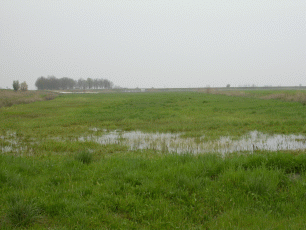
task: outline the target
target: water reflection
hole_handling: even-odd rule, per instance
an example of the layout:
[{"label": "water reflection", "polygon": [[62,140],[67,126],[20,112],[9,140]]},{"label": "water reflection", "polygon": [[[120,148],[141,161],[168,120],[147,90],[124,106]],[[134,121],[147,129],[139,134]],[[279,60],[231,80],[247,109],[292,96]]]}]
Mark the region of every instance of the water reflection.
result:
[{"label": "water reflection", "polygon": [[94,141],[103,145],[112,144],[119,144],[129,146],[130,150],[145,149],[153,149],[168,152],[184,153],[188,152],[193,153],[204,153],[211,152],[228,153],[245,151],[252,152],[256,150],[268,150],[272,151],[281,150],[291,150],[306,149],[306,137],[301,135],[282,135],[278,134],[272,135],[268,135],[257,131],[253,131],[238,139],[229,136],[225,137],[220,137],[219,139],[211,141],[205,141],[204,137],[200,138],[183,138],[180,134],[162,133],[144,133],[140,131],[121,132],[113,131],[100,136],[80,137],[78,141]]}]

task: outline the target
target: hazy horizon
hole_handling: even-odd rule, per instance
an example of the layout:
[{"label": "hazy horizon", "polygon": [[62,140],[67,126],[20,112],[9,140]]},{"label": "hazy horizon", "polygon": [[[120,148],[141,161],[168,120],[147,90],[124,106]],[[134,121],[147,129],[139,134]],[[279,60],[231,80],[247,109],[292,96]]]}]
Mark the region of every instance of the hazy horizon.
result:
[{"label": "hazy horizon", "polygon": [[31,89],[35,89],[35,82],[38,77],[53,75],[58,78],[66,77],[74,79],[101,78],[108,79],[118,86],[132,88],[164,88],[215,87],[255,85],[291,86],[306,85],[306,1],[298,0],[292,1],[278,0],[280,1],[261,0],[257,1],[243,0],[224,1],[220,0],[178,0],[168,1],[162,0],[128,1],[120,0],[82,1],[52,1],[48,0],[14,1],[5,0],[0,2],[0,55],[1,79],[0,88],[12,87],[13,80],[26,81]]}]

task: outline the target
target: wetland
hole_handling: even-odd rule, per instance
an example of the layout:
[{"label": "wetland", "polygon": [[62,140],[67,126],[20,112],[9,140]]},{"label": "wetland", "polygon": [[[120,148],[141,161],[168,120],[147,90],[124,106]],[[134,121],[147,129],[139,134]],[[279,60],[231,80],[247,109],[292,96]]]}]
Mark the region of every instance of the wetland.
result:
[{"label": "wetland", "polygon": [[278,229],[305,229],[306,159],[306,117],[303,92],[252,91],[225,95],[200,92],[77,94],[62,94],[51,100],[22,104],[13,104],[9,107],[0,107],[0,202],[0,227],[4,229],[24,228],[37,229],[78,229],[82,228],[101,229],[222,229],[259,229],[263,228]]}]

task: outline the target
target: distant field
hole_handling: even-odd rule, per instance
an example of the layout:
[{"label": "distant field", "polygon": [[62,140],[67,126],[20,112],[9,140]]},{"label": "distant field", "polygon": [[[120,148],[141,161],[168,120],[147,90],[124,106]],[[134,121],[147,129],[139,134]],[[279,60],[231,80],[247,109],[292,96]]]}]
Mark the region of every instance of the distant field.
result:
[{"label": "distant field", "polygon": [[254,97],[264,99],[277,99],[285,101],[299,102],[303,104],[304,105],[306,105],[306,90],[279,90],[273,89],[275,90],[236,90],[238,91],[232,90],[234,91],[211,90],[211,93],[216,94],[222,94],[230,96],[237,96]]},{"label": "distant field", "polygon": [[[191,154],[188,150],[181,154],[169,153],[169,147],[164,138],[172,137],[169,142],[191,140],[200,146],[202,142],[213,143],[225,137],[225,145],[229,145],[229,140],[240,143],[242,138],[255,131],[269,137],[289,137],[295,135],[301,144],[306,143],[306,108],[304,104],[305,93],[300,91],[251,91],[229,92],[198,92],[119,93],[99,94],[61,94],[52,100],[29,103],[0,108],[0,228],[7,229],[23,227],[33,229],[214,229],[304,229],[306,225],[306,175],[306,150],[302,148],[293,150],[280,148],[276,151],[260,150],[259,143],[250,143],[255,147],[250,151],[235,151],[228,154],[210,153]],[[132,148],[125,143],[126,135],[134,135],[144,133],[144,138],[133,144],[144,146],[142,142],[155,137],[162,147],[157,149],[153,142],[144,149]],[[10,96],[0,97],[13,99],[30,97],[45,98],[44,93],[26,95],[16,94],[13,98]]]},{"label": "distant field", "polygon": [[288,97],[295,92],[290,92],[273,94],[265,91],[261,92],[252,92],[253,96],[242,96],[242,97],[194,92],[145,93],[83,94],[77,94],[61,95],[53,100],[45,102],[44,101],[7,108],[0,115],[1,120],[5,121],[0,128],[2,133],[9,129],[18,130],[19,134],[32,137],[51,136],[58,137],[65,136],[76,137],[85,133],[94,133],[88,128],[95,128],[111,130],[119,129],[124,131],[137,130],[145,132],[160,132],[183,133],[185,137],[195,137],[204,135],[211,139],[229,135],[239,136],[254,130],[266,133],[295,134],[306,134],[306,119],[305,108],[301,102],[287,101],[279,99],[262,99],[276,97],[272,95],[283,95]]},{"label": "distant field", "polygon": [[0,89],[0,108],[3,107],[7,107],[11,106],[15,104],[24,104],[31,103],[36,101],[49,100],[54,99],[57,95],[57,93],[46,91],[31,91],[33,90],[25,91],[18,91],[16,92],[12,90]]}]

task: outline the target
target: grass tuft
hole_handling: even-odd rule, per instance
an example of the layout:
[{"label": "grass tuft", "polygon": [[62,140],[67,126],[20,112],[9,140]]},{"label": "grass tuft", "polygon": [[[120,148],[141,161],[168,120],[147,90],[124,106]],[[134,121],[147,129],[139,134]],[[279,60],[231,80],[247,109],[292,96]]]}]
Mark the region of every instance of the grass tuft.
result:
[{"label": "grass tuft", "polygon": [[8,209],[6,217],[9,224],[10,225],[14,227],[27,227],[33,224],[39,220],[41,216],[40,215],[41,213],[35,202],[32,201],[28,202],[24,200],[18,198],[14,200],[12,200],[11,204]]},{"label": "grass tuft", "polygon": [[87,151],[83,151],[79,152],[76,156],[76,160],[77,160],[83,163],[84,164],[90,164],[92,162],[93,158],[93,154]]}]

